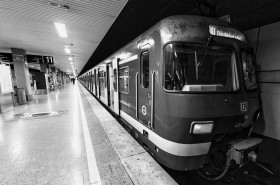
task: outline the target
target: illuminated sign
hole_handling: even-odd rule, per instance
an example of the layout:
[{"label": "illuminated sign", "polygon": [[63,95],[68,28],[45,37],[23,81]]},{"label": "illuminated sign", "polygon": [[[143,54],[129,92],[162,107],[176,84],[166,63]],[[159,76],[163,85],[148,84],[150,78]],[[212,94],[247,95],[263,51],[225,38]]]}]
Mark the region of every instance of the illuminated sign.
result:
[{"label": "illuminated sign", "polygon": [[54,62],[53,57],[51,56],[43,56],[44,65],[45,64],[52,64],[53,66]]},{"label": "illuminated sign", "polygon": [[0,51],[0,61],[12,63],[10,62],[13,62],[12,58],[12,54],[10,53],[1,53]]},{"label": "illuminated sign", "polygon": [[5,93],[13,92],[13,86],[12,81],[11,70],[9,65],[1,64],[0,65],[0,94],[7,94]]},{"label": "illuminated sign", "polygon": [[210,25],[209,27],[209,31],[211,35],[213,35],[218,36],[231,38],[239,40],[245,42],[247,42],[247,40],[244,34],[241,32],[235,29],[231,28],[224,27],[215,25]]},{"label": "illuminated sign", "polygon": [[31,55],[27,54],[27,62],[30,63],[39,64],[43,64],[43,61],[42,56],[38,55]]}]

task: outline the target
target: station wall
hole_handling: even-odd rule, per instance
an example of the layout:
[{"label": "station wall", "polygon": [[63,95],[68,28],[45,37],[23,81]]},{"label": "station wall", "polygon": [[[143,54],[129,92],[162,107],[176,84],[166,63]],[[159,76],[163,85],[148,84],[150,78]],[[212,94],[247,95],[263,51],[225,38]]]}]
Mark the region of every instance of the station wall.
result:
[{"label": "station wall", "polygon": [[280,170],[280,33],[280,22],[272,24],[247,31],[247,33],[249,40],[254,47],[256,54],[256,63],[257,79],[259,87],[261,100],[262,112],[261,116],[257,123],[254,126],[254,132],[263,136],[264,140],[262,146],[261,144],[260,158],[264,161],[268,162],[273,167]]}]

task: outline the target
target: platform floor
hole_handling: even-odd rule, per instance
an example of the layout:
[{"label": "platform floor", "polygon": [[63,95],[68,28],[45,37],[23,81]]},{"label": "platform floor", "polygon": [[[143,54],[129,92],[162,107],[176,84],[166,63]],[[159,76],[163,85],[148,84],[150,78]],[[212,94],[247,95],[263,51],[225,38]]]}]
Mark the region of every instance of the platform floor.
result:
[{"label": "platform floor", "polygon": [[[22,185],[27,184],[68,184],[66,185],[96,184],[177,184],[153,159],[98,102],[82,85],[77,84],[75,85],[69,84],[61,88],[46,95],[35,95],[33,101],[25,105],[21,105],[4,111],[0,116],[0,184]],[[31,113],[39,113],[32,116]]]}]

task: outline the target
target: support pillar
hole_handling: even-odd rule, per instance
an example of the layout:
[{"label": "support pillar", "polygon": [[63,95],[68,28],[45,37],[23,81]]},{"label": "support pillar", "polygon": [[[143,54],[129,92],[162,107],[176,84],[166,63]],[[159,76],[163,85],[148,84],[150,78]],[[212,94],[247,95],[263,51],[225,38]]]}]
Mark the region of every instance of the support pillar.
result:
[{"label": "support pillar", "polygon": [[12,54],[14,67],[16,79],[16,82],[17,88],[24,88],[25,90],[27,101],[29,101],[33,100],[33,96],[31,88],[30,77],[29,71],[25,64],[26,60],[26,51],[22,49],[14,48],[12,48]]}]

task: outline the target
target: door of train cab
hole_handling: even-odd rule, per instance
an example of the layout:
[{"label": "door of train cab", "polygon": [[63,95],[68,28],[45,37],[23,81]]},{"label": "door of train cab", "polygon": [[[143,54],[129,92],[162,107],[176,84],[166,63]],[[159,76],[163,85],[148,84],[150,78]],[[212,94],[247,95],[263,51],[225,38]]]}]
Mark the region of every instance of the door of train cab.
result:
[{"label": "door of train cab", "polygon": [[138,96],[138,118],[141,123],[149,127],[151,127],[151,90],[150,77],[149,57],[149,52],[148,50],[146,51],[141,52],[140,57],[140,71],[139,75],[140,83],[138,83],[138,92],[136,96]]},{"label": "door of train cab", "polygon": [[117,58],[113,60],[113,83],[114,93],[113,98],[114,104],[113,102],[114,106],[114,112],[118,115],[120,115],[119,102],[119,87],[118,82],[119,84],[118,80],[119,76],[118,72],[119,68],[119,58],[118,60]]}]

